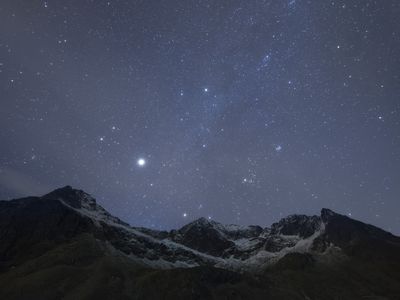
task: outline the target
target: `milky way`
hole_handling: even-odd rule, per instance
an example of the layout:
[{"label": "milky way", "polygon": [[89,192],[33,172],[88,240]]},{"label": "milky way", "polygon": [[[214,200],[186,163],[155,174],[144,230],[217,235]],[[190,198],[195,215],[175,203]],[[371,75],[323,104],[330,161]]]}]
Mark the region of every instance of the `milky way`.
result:
[{"label": "milky way", "polygon": [[68,1],[2,0],[0,5],[0,199],[7,199],[29,195],[39,195],[68,184],[91,193],[109,211],[131,224],[165,229],[174,228],[201,216],[227,223],[268,225],[286,215],[295,213],[316,214],[325,207],[400,234],[400,36],[400,1],[323,1],[290,0],[252,1],[130,1],[72,0]]}]

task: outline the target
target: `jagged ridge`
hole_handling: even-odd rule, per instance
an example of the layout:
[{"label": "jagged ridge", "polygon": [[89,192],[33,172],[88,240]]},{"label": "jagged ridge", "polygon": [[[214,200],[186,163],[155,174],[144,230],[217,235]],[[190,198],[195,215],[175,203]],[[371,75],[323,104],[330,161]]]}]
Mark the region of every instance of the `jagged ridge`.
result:
[{"label": "jagged ridge", "polygon": [[[0,228],[7,227],[6,220],[12,216],[19,219],[18,227],[21,231],[17,230],[12,237],[9,231],[1,235],[5,241],[0,249],[2,257],[11,257],[15,249],[6,242],[26,237],[25,243],[36,243],[38,239],[69,238],[83,232],[89,232],[97,238],[110,243],[118,251],[147,266],[158,268],[189,267],[204,265],[217,266],[230,269],[258,270],[275,262],[288,253],[293,252],[306,252],[321,256],[330,247],[334,246],[345,254],[351,254],[355,247],[350,247],[354,241],[363,241],[371,236],[374,240],[380,240],[398,243],[398,238],[373,226],[364,224],[323,208],[320,216],[291,215],[273,224],[270,229],[256,226],[223,225],[215,221],[201,218],[190,223],[177,230],[165,232],[141,228],[135,228],[108,213],[87,193],[67,186],[40,197],[33,197],[1,203],[0,210],[3,214]],[[349,230],[338,230],[338,226]],[[42,219],[38,224],[36,219]],[[36,234],[31,235],[33,229]],[[3,216],[6,211],[7,216]]]},{"label": "jagged ridge", "polygon": [[[168,231],[159,231],[143,228],[133,227],[108,213],[87,193],[67,186],[40,197],[31,197],[7,201],[0,201],[0,286],[6,291],[8,287],[1,284],[1,278],[17,270],[16,275],[10,275],[11,282],[20,282],[21,268],[25,268],[44,255],[43,262],[53,261],[60,249],[69,249],[72,263],[91,262],[95,263],[106,258],[113,260],[111,268],[136,270],[149,269],[155,270],[170,269],[180,278],[182,267],[190,274],[203,274],[194,280],[206,281],[215,280],[222,283],[238,284],[244,280],[243,274],[258,274],[258,279],[268,274],[280,274],[286,270],[293,272],[321,269],[325,273],[352,265],[358,277],[365,281],[373,277],[368,270],[373,269],[375,273],[386,278],[385,289],[388,296],[399,294],[395,287],[398,286],[400,265],[400,238],[378,228],[336,213],[328,209],[322,209],[320,216],[291,215],[268,227],[225,225],[201,217],[177,230]],[[357,291],[352,288],[347,290],[350,299],[359,298],[368,295],[382,295],[375,291]],[[75,247],[87,248],[87,254],[75,254]],[[321,289],[317,298],[329,299],[325,293],[325,289]],[[260,300],[271,293],[267,290],[261,289]],[[333,295],[340,296],[336,294],[337,288],[335,284],[331,287]],[[253,281],[251,285],[253,291],[258,289],[257,285]],[[312,278],[319,281],[319,270]],[[353,279],[346,278],[340,285],[345,284]],[[58,266],[61,262],[57,261],[52,263]],[[271,284],[267,280],[262,286]],[[342,278],[346,273],[340,274],[338,278]],[[214,289],[205,285],[205,289]],[[360,284],[356,279],[355,285]]]}]

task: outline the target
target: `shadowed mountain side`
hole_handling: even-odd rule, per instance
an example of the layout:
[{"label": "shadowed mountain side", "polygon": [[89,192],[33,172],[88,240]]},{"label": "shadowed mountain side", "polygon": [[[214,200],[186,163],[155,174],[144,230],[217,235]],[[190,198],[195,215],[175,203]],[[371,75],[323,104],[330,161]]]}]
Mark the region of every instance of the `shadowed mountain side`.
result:
[{"label": "shadowed mountain side", "polygon": [[341,215],[324,208],[319,216],[293,215],[285,218],[269,227],[225,225],[202,218],[194,221],[177,230],[168,232],[133,227],[106,212],[90,195],[67,186],[40,197],[32,197],[0,202],[0,255],[1,259],[0,280],[0,299],[270,299],[400,299],[400,238],[378,228]]}]

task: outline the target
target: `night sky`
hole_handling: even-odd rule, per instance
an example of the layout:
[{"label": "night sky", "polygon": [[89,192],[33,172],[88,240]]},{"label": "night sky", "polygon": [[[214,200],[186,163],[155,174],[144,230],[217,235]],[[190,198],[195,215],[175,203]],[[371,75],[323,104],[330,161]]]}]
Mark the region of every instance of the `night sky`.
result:
[{"label": "night sky", "polygon": [[89,192],[110,212],[133,225],[166,229],[175,228],[202,216],[225,223],[269,225],[287,215],[295,213],[316,214],[325,207],[400,234],[400,1],[396,0],[324,0],[162,1],[72,0],[66,1],[0,0],[0,199],[43,194],[58,187],[69,185]]}]

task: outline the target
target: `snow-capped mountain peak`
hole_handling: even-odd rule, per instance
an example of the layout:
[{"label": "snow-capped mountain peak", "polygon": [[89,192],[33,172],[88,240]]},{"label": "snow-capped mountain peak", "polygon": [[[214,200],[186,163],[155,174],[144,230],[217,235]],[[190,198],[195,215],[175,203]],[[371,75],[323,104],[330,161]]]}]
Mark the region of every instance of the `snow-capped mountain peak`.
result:
[{"label": "snow-capped mountain peak", "polygon": [[[55,235],[67,239],[72,236],[84,233],[92,235],[98,240],[103,241],[116,252],[127,257],[136,263],[153,268],[166,268],[204,266],[216,266],[229,269],[250,271],[261,270],[267,266],[274,264],[289,253],[305,253],[316,256],[327,256],[331,247],[348,254],[348,248],[360,241],[367,243],[372,240],[398,242],[391,234],[377,228],[335,213],[328,209],[322,209],[320,216],[291,215],[275,223],[269,228],[254,226],[224,225],[216,221],[200,218],[178,229],[167,232],[133,227],[110,214],[97,203],[95,199],[83,191],[66,186],[41,197],[34,197],[0,202],[0,216],[7,225],[12,220],[30,221],[32,227],[26,228],[26,237],[33,243],[32,232],[51,240]],[[12,236],[13,231],[6,230],[4,234],[4,248],[9,240],[11,244],[16,237]],[[39,214],[41,222],[34,221]],[[24,231],[18,237],[24,239]],[[384,241],[379,245],[385,245]]]}]

